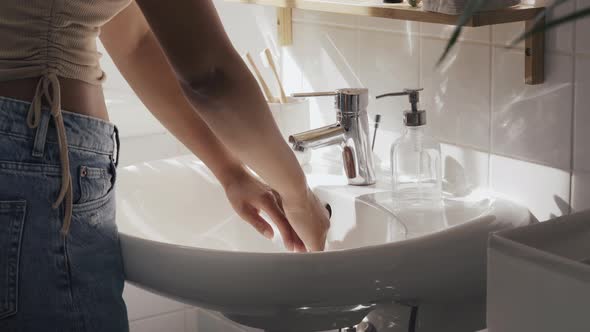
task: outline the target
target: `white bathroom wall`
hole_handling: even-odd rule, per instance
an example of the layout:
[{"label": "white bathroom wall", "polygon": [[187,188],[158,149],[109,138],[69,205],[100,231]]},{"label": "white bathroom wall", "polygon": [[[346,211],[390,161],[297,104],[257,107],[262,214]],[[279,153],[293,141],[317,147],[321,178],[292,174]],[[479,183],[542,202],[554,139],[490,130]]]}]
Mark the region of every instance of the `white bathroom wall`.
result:
[{"label": "white bathroom wall", "polygon": [[[583,208],[584,193],[588,191],[588,166],[576,165],[573,179],[574,197],[570,199],[573,152],[582,160],[589,155],[583,144],[584,138],[572,140],[573,124],[577,125],[576,137],[585,135],[582,122],[584,117],[583,85],[588,79],[589,56],[583,54],[584,44],[590,44],[571,24],[548,34],[547,79],[544,85],[530,86],[523,84],[524,59],[522,46],[513,50],[503,48],[524,28],[524,24],[511,24],[467,30],[458,46],[441,68],[434,68],[453,27],[341,15],[294,11],[294,45],[284,49],[284,79],[289,82],[301,82],[300,88],[290,83],[291,90],[318,90],[359,86],[369,87],[371,95],[417,86],[425,88],[421,103],[428,112],[431,133],[454,148],[454,156],[444,156],[446,165],[463,166],[470,174],[469,181],[490,187],[528,206],[540,220],[570,212],[570,205],[575,204],[577,209]],[[401,131],[401,112],[408,106],[405,99],[372,102],[369,112],[383,114],[382,128],[396,137]],[[383,134],[378,137],[377,150],[382,160],[386,160],[391,137]],[[333,121],[334,117],[330,110],[330,100],[316,101],[316,107],[321,108],[322,120]],[[573,4],[560,9],[560,14],[573,10]],[[580,23],[577,30],[582,30],[588,27],[588,23]],[[576,118],[574,122],[574,104],[576,104]]]},{"label": "white bathroom wall", "polygon": [[[215,0],[226,29],[239,53],[248,51],[256,57],[264,47],[270,47],[280,58],[283,79],[288,92],[325,90],[347,87],[368,87],[372,96],[409,87],[425,87],[422,103],[429,113],[430,132],[443,141],[443,162],[447,179],[470,186],[487,186],[526,205],[541,220],[590,207],[590,129],[590,36],[590,19],[559,28],[548,35],[546,84],[530,86],[523,84],[524,62],[522,45],[513,51],[504,48],[523,28],[523,24],[510,24],[466,30],[459,44],[445,63],[439,68],[434,67],[453,28],[435,25],[294,10],[294,45],[282,48],[276,47],[275,10],[269,7],[225,3],[221,0]],[[123,139],[123,160],[125,164],[186,151],[150,116],[106,57],[102,63],[110,77],[106,89],[111,117],[121,128]],[[168,331],[206,332],[211,331],[248,331],[213,314],[153,295],[129,286],[125,292],[133,332]],[[389,145],[401,132],[401,113],[407,106],[406,99],[372,101],[370,107],[371,117],[379,112],[383,117],[375,149],[382,166],[387,168]],[[313,127],[335,121],[330,98],[312,100]],[[561,7],[558,14],[590,6],[590,0],[579,0]],[[263,69],[265,77],[272,77],[267,69]]]}]

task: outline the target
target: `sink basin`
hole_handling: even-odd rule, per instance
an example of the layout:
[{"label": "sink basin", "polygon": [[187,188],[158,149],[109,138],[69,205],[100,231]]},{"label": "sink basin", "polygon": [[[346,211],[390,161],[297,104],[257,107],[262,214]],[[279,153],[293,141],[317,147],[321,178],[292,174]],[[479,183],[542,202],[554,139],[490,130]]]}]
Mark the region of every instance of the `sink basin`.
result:
[{"label": "sink basin", "polygon": [[[318,331],[355,325],[374,309],[383,304],[393,303],[414,306],[430,303],[446,303],[463,302],[467,298],[485,302],[487,237],[488,233],[533,223],[534,219],[527,209],[505,200],[488,195],[472,198],[448,199],[438,208],[419,210],[393,207],[387,184],[369,187],[350,187],[342,176],[332,171],[334,167],[315,167],[308,173],[308,181],[319,197],[329,203],[333,210],[332,223],[325,252],[302,254],[286,252],[278,236],[272,241],[266,240],[235,214],[226,199],[223,190],[208,169],[194,157],[183,156],[175,158],[133,165],[120,170],[118,189],[118,222],[126,274],[129,282],[148,290],[193,305],[217,311],[238,323],[270,331]],[[426,327],[428,317],[421,317]],[[484,328],[483,312],[480,321]]]}]

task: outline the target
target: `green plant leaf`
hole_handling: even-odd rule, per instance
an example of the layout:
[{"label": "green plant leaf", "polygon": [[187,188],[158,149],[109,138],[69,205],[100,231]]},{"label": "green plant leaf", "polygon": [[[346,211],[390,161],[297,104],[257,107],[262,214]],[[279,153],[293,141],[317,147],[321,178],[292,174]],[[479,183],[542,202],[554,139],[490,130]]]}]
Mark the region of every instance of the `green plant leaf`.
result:
[{"label": "green plant leaf", "polygon": [[464,11],[459,18],[456,26],[443,53],[439,59],[436,65],[437,67],[441,65],[457,42],[463,28],[468,21],[483,7],[487,0],[469,0],[466,7]]},{"label": "green plant leaf", "polygon": [[543,31],[549,30],[563,24],[569,23],[587,16],[590,16],[590,7],[584,9],[578,10],[568,15],[549,21],[544,24],[540,24],[541,20],[530,29],[522,34],[511,43],[511,46],[513,46],[520,42],[537,33]]},{"label": "green plant leaf", "polygon": [[534,21],[535,23],[534,25],[540,24],[541,20],[550,13],[551,13],[559,6],[565,3],[571,1],[575,1],[573,0],[554,0],[551,4],[545,7],[545,10],[541,11],[536,17]]}]

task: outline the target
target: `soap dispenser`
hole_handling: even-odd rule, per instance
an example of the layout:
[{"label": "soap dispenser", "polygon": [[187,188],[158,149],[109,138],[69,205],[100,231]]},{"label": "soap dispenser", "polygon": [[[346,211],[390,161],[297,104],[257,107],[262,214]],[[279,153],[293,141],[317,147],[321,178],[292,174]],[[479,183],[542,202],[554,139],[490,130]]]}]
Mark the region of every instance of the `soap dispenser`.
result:
[{"label": "soap dispenser", "polygon": [[424,89],[406,89],[402,92],[384,94],[376,97],[377,99],[396,96],[408,96],[411,109],[404,112],[404,119],[405,129],[403,135],[392,144],[391,154],[393,197],[397,202],[418,205],[441,202],[442,197],[441,164],[441,152],[440,143],[426,133],[426,110],[419,110],[419,93]]}]

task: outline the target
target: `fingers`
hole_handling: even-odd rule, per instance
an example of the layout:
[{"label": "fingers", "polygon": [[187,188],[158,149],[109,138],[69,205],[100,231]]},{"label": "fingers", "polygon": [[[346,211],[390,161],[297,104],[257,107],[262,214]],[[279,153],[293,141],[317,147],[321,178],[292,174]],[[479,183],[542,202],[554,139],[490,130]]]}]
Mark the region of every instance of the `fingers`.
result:
[{"label": "fingers", "polygon": [[314,243],[313,242],[310,246],[311,251],[324,251],[325,247],[325,240]]},{"label": "fingers", "polygon": [[308,252],[308,251],[305,245],[301,239],[299,237],[293,229],[293,237],[297,239],[294,244],[294,249],[296,252],[300,252],[303,253]]},{"label": "fingers", "polygon": [[261,234],[270,240],[274,237],[274,232],[272,228],[265,219],[260,216],[258,211],[252,207],[242,210],[241,217],[253,227]]},{"label": "fingers", "polygon": [[284,212],[276,197],[272,192],[269,192],[263,197],[260,208],[265,212],[266,212],[273,222],[274,222],[282,236],[285,247],[290,251],[293,251],[295,248],[295,242],[302,242],[296,235],[284,214]]},{"label": "fingers", "polygon": [[[289,222],[289,228],[291,229],[293,242],[294,244],[294,250],[297,252],[307,252],[307,250],[303,241],[302,240],[293,228]],[[283,215],[285,215],[282,198],[278,192],[273,189],[271,189],[273,194],[275,197],[277,205],[279,206]]]}]

